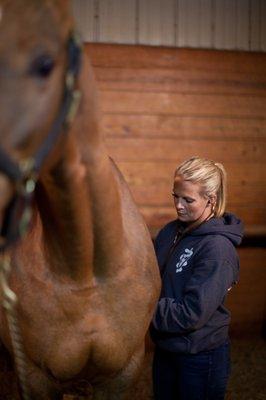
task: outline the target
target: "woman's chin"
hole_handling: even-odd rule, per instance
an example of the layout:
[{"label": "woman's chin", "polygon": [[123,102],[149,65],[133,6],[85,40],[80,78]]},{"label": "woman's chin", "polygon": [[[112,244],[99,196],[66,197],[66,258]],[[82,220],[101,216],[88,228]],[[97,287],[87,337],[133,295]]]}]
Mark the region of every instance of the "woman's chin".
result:
[{"label": "woman's chin", "polygon": [[177,213],[178,220],[182,221],[183,222],[189,222],[188,219],[188,217],[186,215]]}]

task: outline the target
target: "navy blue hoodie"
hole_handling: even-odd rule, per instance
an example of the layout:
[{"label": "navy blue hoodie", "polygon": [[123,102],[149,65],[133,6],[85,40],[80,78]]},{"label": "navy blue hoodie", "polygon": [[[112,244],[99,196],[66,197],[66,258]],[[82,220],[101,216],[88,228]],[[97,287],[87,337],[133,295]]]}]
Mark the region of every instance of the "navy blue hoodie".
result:
[{"label": "navy blue hoodie", "polygon": [[151,326],[151,335],[153,340],[158,347],[169,351],[187,353],[196,353],[214,348],[227,341],[230,314],[224,305],[225,299],[229,289],[238,281],[239,271],[239,261],[235,246],[241,243],[243,232],[243,223],[232,214],[226,213],[220,218],[212,218],[190,232],[182,238],[169,256],[169,250],[173,244],[179,223],[177,220],[168,223],[159,233],[155,242],[155,249],[162,276],[162,290],[158,304]]}]

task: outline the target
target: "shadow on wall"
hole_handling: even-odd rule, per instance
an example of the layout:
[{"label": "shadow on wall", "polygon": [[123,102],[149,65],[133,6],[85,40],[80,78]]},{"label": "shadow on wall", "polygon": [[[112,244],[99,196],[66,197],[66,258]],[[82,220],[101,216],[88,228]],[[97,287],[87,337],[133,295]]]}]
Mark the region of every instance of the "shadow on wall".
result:
[{"label": "shadow on wall", "polygon": [[265,325],[265,282],[266,260],[266,248],[252,247],[240,247],[238,251],[240,259],[240,279],[237,285],[229,292],[227,300],[227,305],[232,314],[231,327],[231,333],[237,337],[262,336]]}]

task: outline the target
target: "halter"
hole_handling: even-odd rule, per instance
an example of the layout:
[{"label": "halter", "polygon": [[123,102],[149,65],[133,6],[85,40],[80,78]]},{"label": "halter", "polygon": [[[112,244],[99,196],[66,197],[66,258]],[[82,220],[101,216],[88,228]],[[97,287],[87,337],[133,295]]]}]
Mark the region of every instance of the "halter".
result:
[{"label": "halter", "polygon": [[19,164],[13,160],[0,148],[0,172],[3,172],[15,185],[15,193],[7,208],[0,234],[3,239],[3,243],[0,243],[0,253],[24,235],[28,229],[31,220],[32,210],[32,203],[36,184],[40,170],[45,160],[56,142],[62,131],[66,129],[72,121],[76,113],[80,98],[80,92],[75,88],[81,62],[81,45],[79,39],[76,34],[72,34],[69,39],[67,48],[68,56],[68,65],[66,71],[64,92],[62,101],[59,112],[51,127],[50,131],[46,137],[35,155],[25,160]]}]

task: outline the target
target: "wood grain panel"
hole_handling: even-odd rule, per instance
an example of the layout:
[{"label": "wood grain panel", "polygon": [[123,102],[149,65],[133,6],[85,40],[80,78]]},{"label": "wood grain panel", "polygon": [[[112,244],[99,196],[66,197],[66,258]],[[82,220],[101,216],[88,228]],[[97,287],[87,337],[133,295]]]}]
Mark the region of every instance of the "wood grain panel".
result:
[{"label": "wood grain panel", "polygon": [[186,94],[188,93],[177,94],[169,93],[156,93],[101,91],[100,93],[101,109],[103,113],[147,114],[174,115],[178,115],[182,116],[186,115],[212,117],[222,116],[225,118],[234,118],[238,117],[249,118],[264,118],[266,114],[266,102],[261,97],[255,96],[251,98],[246,96],[230,95]]},{"label": "wood grain panel", "polygon": [[[173,177],[172,179],[174,168],[162,174],[160,165],[154,165],[154,170],[148,170],[141,173],[139,169],[137,173],[133,163],[127,165],[127,169],[123,168],[119,163],[119,167],[130,187],[138,204],[148,204],[152,206],[171,206],[173,203],[171,194],[173,182]],[[254,205],[257,207],[264,207],[266,195],[266,183],[261,183],[262,178],[258,183],[252,182],[252,185],[243,178],[247,178],[242,173],[242,180],[233,183],[231,179],[228,180],[229,191],[228,196],[228,206],[241,206],[245,203],[252,214],[252,212]]]},{"label": "wood grain panel", "polygon": [[[148,185],[144,186],[137,186],[130,184],[130,180],[127,179],[136,202],[140,205],[146,204],[152,206],[163,207],[172,206],[173,202],[171,194],[172,188],[172,182],[165,186],[161,185],[158,181],[158,186],[152,186]],[[263,208],[265,203],[266,193],[266,187],[261,188],[261,190],[257,191],[255,185],[253,188],[249,188],[246,192],[245,187],[241,186],[230,186],[230,192],[228,196],[228,209],[234,208],[238,208],[243,206],[243,202],[246,201],[246,208],[250,215],[250,217],[253,215],[254,207],[259,208],[257,207]]]},{"label": "wood grain panel", "polygon": [[185,159],[195,155],[206,158],[210,158],[214,160],[219,160],[222,162],[229,162],[233,160],[238,163],[252,162],[257,163],[262,163],[265,159],[266,142],[262,145],[250,141],[240,142],[236,140],[228,142],[220,140],[215,141],[215,146],[211,140],[200,140],[188,139],[181,142],[177,139],[167,138],[163,139],[151,138],[125,138],[122,140],[118,138],[107,139],[106,142],[111,156],[118,161],[147,161],[166,162],[173,161],[177,163],[181,162]]},{"label": "wood grain panel", "polygon": [[265,75],[266,61],[266,54],[262,53],[256,53],[210,50],[180,49],[143,46],[136,46],[101,44],[86,44],[84,51],[89,54],[94,66],[105,67],[144,68],[159,68],[187,70],[220,71],[226,71],[233,72],[261,74]]},{"label": "wood grain panel", "polygon": [[173,69],[154,69],[140,68],[139,69],[118,67],[106,68],[97,67],[96,72],[96,76],[100,90],[149,92],[147,91],[158,92],[169,92],[211,94],[233,94],[266,95],[266,77],[262,75],[258,76],[254,74],[225,72],[219,72],[213,71],[211,72],[190,70],[184,71]]},{"label": "wood grain panel", "polygon": [[265,292],[265,280],[266,258],[266,249],[239,248],[238,251],[240,258],[240,279],[237,285],[230,292],[227,299],[227,304],[232,313],[232,327],[239,325],[243,325],[244,329],[253,325],[253,329],[261,328],[264,318]]},{"label": "wood grain panel", "polygon": [[[171,196],[173,174],[177,165],[185,159],[195,155],[210,158],[223,163],[228,173],[228,209],[244,221],[246,237],[254,238],[253,245],[264,244],[261,238],[266,237],[266,71],[266,54],[183,50],[159,48],[118,46],[89,46],[95,67],[99,86],[101,106],[103,113],[101,123],[109,153],[114,158],[128,183],[139,208],[153,236],[169,221],[176,218],[176,214]],[[239,248],[241,264],[240,281],[229,294],[227,303],[232,313],[232,329],[252,329],[259,333],[264,319],[266,248]],[[245,26],[238,26],[238,30],[245,30]],[[234,0],[235,4],[240,4],[238,0]]]},{"label": "wood grain panel", "polygon": [[[118,162],[118,166],[127,178],[130,184],[136,186],[144,186],[148,185],[157,187],[160,186],[165,187],[172,183],[172,179],[174,175],[174,172],[178,164],[176,161],[167,161],[160,163],[154,161],[146,162],[141,160],[141,153],[140,156],[140,160],[135,162],[125,161]],[[241,164],[232,162],[223,162],[227,172],[229,187],[229,191],[232,186],[241,186],[252,187],[259,191],[264,190],[263,188],[266,187],[265,173],[266,165],[266,159],[264,163],[245,162]]]},{"label": "wood grain panel", "polygon": [[105,113],[102,118],[102,126],[104,135],[110,137],[135,137],[133,138],[142,137],[173,138],[184,139],[192,138],[195,140],[210,139],[214,141],[218,140],[231,141],[229,140],[250,141],[251,139],[255,142],[265,141],[266,137],[266,119],[252,119],[220,118],[194,117],[190,116],[186,117],[163,115],[139,115],[111,114]]},{"label": "wood grain panel", "polygon": [[244,53],[166,49],[162,48],[115,46],[92,46],[85,49],[91,52],[99,86],[101,106],[103,113],[102,128],[110,155],[114,158],[129,184],[132,192],[152,232],[176,216],[170,195],[173,173],[177,164],[194,155],[210,158],[222,162],[228,172],[229,191],[228,200],[228,210],[236,213],[245,223],[247,233],[255,236],[266,233],[266,157],[266,55],[257,53],[252,54]]},{"label": "wood grain panel", "polygon": [[[153,234],[160,228],[164,226],[169,221],[176,218],[176,214],[173,206],[171,207],[153,207],[149,205],[140,205],[139,207],[142,214],[144,218],[152,233]],[[246,227],[247,234],[250,234],[251,230],[256,231],[255,226],[261,227],[261,231],[265,233],[265,229],[262,228],[265,227],[266,215],[266,211],[264,207],[253,207],[252,210],[250,205],[240,207],[232,206],[227,210],[236,214],[244,223]],[[259,229],[256,230],[259,231]]]}]

